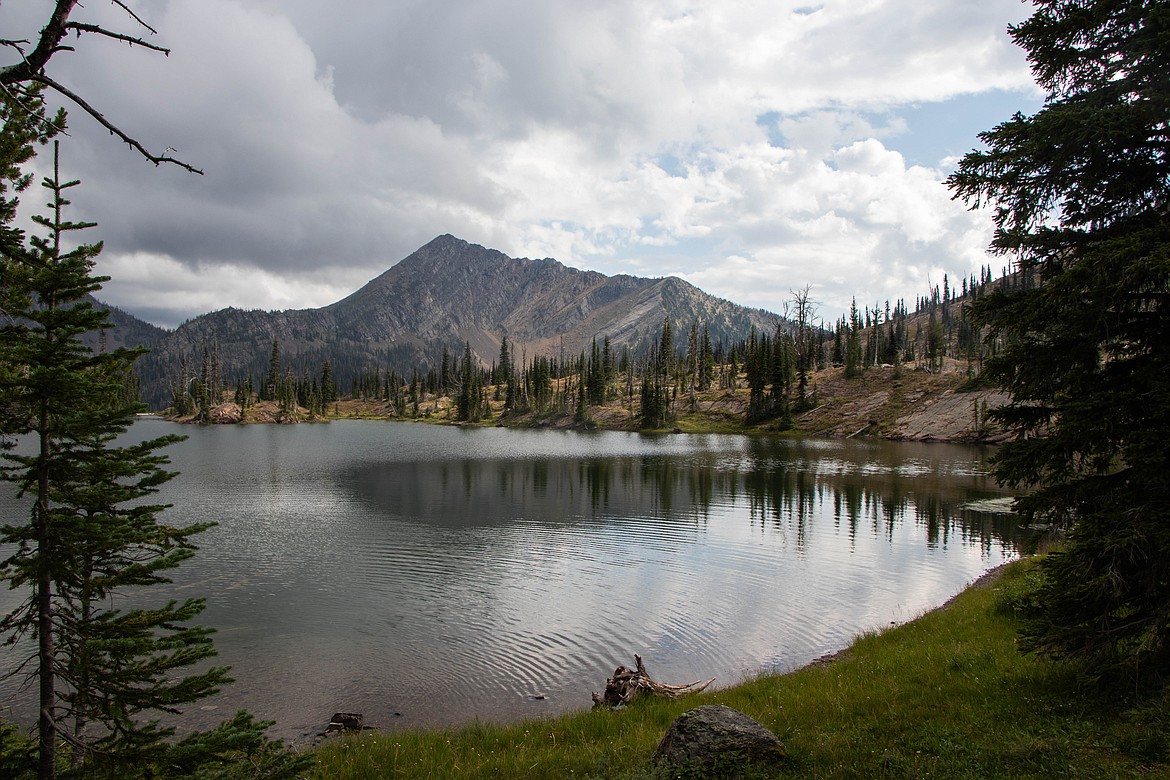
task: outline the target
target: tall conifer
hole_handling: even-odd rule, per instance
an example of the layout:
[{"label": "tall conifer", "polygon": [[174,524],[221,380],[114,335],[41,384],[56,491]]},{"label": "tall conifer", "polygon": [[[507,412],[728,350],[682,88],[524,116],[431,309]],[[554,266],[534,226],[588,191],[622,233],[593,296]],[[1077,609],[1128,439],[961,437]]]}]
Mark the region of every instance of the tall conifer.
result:
[{"label": "tall conifer", "polygon": [[[27,519],[0,527],[0,542],[11,551],[0,563],[0,581],[29,595],[0,621],[5,644],[29,651],[25,672],[39,683],[38,777],[54,778],[59,769],[58,747],[67,743],[76,773],[89,776],[177,775],[175,768],[183,760],[165,740],[174,732],[156,717],[211,694],[227,679],[225,668],[212,667],[184,676],[185,669],[214,655],[208,629],[187,624],[204,606],[200,598],[148,608],[119,609],[117,599],[128,589],[167,581],[164,574],[194,553],[190,538],[208,525],[175,528],[158,520],[164,507],[148,500],[171,476],[158,449],[180,438],[171,435],[135,444],[117,444],[139,407],[127,402],[123,381],[139,350],[90,351],[81,337],[110,327],[107,312],[94,308],[89,297],[106,278],[91,275],[101,244],[72,245],[65,237],[93,225],[64,219],[65,193],[79,182],[61,182],[54,156],[53,174],[42,183],[51,196],[48,213],[32,219],[46,234],[30,238],[27,247],[8,232],[2,245],[8,317],[0,330],[0,418],[6,433],[26,435],[32,451],[6,453],[0,474],[28,503]],[[247,748],[272,777],[286,776],[304,763],[262,736],[263,726],[244,714],[214,732],[194,735],[184,742],[192,773],[212,763],[227,766]]]},{"label": "tall conifer", "polygon": [[1118,672],[1150,678],[1170,676],[1170,286],[1170,8],[1167,3],[1132,0],[1034,1],[1035,15],[1009,32],[1026,53],[1037,81],[1047,92],[1044,106],[1033,116],[1017,114],[980,136],[987,148],[967,154],[948,183],[971,206],[993,204],[996,230],[991,248],[1014,259],[1022,284],[1001,283],[998,290],[982,292],[975,306],[976,324],[989,328],[988,349],[1002,348],[985,362],[988,375],[1011,393],[1011,403],[991,413],[1016,434],[997,456],[996,476],[1007,485],[1032,491],[1016,503],[1026,518],[1069,529],[1064,548],[1046,557],[1041,568],[1047,579],[1026,632],[1027,645],[1035,650],[1085,662],[1093,673]]}]

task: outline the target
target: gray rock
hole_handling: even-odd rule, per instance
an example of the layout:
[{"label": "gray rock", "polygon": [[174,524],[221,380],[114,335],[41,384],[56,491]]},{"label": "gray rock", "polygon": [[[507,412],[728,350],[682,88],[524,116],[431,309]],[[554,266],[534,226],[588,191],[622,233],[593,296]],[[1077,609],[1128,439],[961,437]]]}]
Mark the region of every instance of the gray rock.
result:
[{"label": "gray rock", "polygon": [[672,770],[691,769],[734,776],[747,765],[763,769],[778,768],[783,765],[785,758],[784,747],[774,734],[757,721],[738,711],[722,705],[705,705],[686,712],[674,721],[661,741],[654,756],[654,765]]}]

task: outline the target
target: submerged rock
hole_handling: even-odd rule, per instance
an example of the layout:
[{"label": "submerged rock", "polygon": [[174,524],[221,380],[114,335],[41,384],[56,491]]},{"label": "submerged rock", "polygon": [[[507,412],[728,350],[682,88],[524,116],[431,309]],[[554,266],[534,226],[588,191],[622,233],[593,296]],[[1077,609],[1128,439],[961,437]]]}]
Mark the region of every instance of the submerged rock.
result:
[{"label": "submerged rock", "polygon": [[345,712],[334,713],[327,727],[321,736],[327,736],[346,733],[359,732],[366,728],[363,714],[359,713]]}]

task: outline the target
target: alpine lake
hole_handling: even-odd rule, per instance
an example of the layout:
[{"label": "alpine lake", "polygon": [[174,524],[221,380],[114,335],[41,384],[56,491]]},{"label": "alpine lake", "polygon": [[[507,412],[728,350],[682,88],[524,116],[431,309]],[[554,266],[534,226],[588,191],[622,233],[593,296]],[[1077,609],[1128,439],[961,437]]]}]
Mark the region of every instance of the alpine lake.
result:
[{"label": "alpine lake", "polygon": [[[208,606],[197,622],[216,629],[217,662],[230,666],[235,682],[215,697],[189,706],[179,728],[207,728],[243,708],[278,723],[270,733],[300,742],[321,731],[334,711],[363,712],[367,724],[383,728],[454,725],[475,720],[515,720],[587,708],[614,669],[639,654],[656,680],[674,685],[716,677],[715,688],[764,672],[791,670],[847,645],[859,634],[911,619],[944,602],[987,569],[1016,557],[1019,531],[1005,492],[987,475],[988,448],[959,445],[718,435],[674,435],[455,427],[365,420],[322,424],[195,427],[142,417],[125,436],[137,440],[180,432],[189,438],[165,450],[178,474],[157,498],[173,506],[161,517],[172,526],[213,521],[219,525],[195,538],[199,553],[172,574],[174,582],[127,597],[148,604],[172,598],[205,597]],[[36,688],[16,674],[0,681],[0,717],[24,723],[34,720]],[[0,505],[3,522],[21,522],[28,505],[5,486]],[[0,672],[11,672],[31,647],[26,644],[0,649]],[[0,590],[0,611],[9,612],[25,593]]]}]

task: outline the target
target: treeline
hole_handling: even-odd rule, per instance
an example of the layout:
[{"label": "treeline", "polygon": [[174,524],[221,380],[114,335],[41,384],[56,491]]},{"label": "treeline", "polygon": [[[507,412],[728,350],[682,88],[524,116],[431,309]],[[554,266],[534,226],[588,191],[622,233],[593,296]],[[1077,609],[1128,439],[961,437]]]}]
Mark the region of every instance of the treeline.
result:
[{"label": "treeline", "polygon": [[848,314],[841,317],[833,328],[834,335],[829,361],[833,365],[844,366],[847,378],[857,377],[868,367],[891,364],[897,371],[905,364],[913,364],[916,369],[932,372],[941,372],[947,359],[965,362],[968,376],[974,378],[981,374],[984,360],[998,351],[1002,345],[974,325],[971,313],[972,303],[995,290],[1010,291],[1035,287],[1034,274],[1004,271],[999,278],[994,277],[990,266],[983,266],[979,273],[963,278],[958,289],[951,286],[949,277],[944,275],[942,286],[932,286],[927,294],[916,299],[914,311],[910,313],[904,300],[897,301],[891,309],[890,301],[859,311],[855,299]]},{"label": "treeline", "polygon": [[382,414],[404,418],[427,417],[442,409],[455,421],[480,422],[494,416],[573,416],[577,423],[590,424],[592,407],[622,405],[642,428],[656,429],[673,426],[681,412],[696,412],[700,392],[749,390],[745,423],[791,427],[792,416],[817,405],[813,374],[830,366],[843,367],[847,378],[859,377],[869,368],[888,364],[898,375],[905,365],[931,372],[941,371],[947,359],[966,361],[968,374],[976,377],[989,350],[995,349],[970,322],[969,304],[994,286],[1011,288],[1032,283],[1027,277],[1007,273],[996,282],[987,266],[953,289],[948,278],[915,301],[913,313],[903,300],[859,309],[855,300],[849,313],[828,326],[819,319],[808,287],[793,293],[773,333],[755,332],[740,341],[713,340],[705,323],[694,321],[685,326],[686,339],[675,337],[679,327],[666,316],[658,334],[644,350],[614,349],[608,336],[594,339],[589,349],[568,354],[563,346],[553,354],[516,355],[513,344],[503,337],[495,362],[485,367],[466,342],[458,353],[445,345],[437,359],[403,373],[377,365],[352,368],[340,383],[332,360],[324,358],[315,370],[285,364],[279,339],[272,340],[265,372],[258,379],[245,371],[225,383],[220,367],[219,346],[213,341],[203,349],[198,366],[184,359],[171,382],[171,412],[208,422],[212,408],[231,398],[245,412],[257,402],[276,402],[280,416],[324,417],[338,401],[351,399],[383,404]]}]

